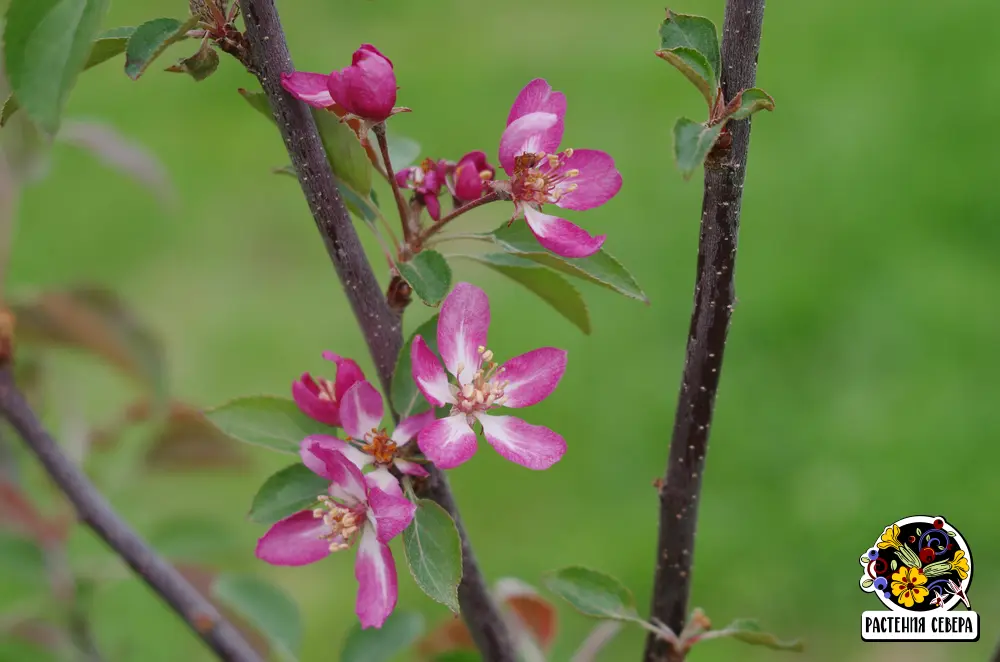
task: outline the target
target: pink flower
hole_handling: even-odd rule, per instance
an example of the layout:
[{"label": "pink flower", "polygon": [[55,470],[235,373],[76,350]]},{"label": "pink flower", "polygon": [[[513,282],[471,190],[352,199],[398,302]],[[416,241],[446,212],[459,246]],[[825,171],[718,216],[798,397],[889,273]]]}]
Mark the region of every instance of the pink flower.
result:
[{"label": "pink flower", "polygon": [[453,196],[460,201],[467,202],[479,199],[486,191],[488,182],[492,180],[496,170],[489,164],[485,153],[481,151],[473,151],[463,156],[453,168],[450,187]]},{"label": "pink flower", "polygon": [[404,108],[395,108],[397,86],[392,62],[370,44],[364,44],[353,53],[352,65],[326,75],[304,72],[282,73],[281,80],[283,87],[295,97],[316,107],[325,108],[336,104],[343,107],[348,113],[374,124],[381,122],[396,113],[408,110]]},{"label": "pink flower", "polygon": [[340,411],[343,429],[349,440],[354,440],[356,444],[326,435],[311,435],[302,441],[300,454],[304,463],[316,473],[320,473],[321,465],[316,465],[311,450],[317,446],[342,454],[350,460],[360,469],[373,465],[377,472],[384,472],[388,477],[377,478],[395,492],[399,492],[398,481],[388,473],[388,468],[393,465],[403,474],[426,478],[428,473],[419,463],[399,458],[398,454],[422,429],[435,420],[434,410],[403,419],[396,427],[391,436],[380,426],[384,413],[383,400],[378,391],[367,381],[360,381],[352,386],[343,397]]},{"label": "pink flower", "polygon": [[315,444],[307,451],[312,456],[307,466],[321,476],[331,481],[328,493],[318,497],[319,504],[317,509],[301,511],[274,524],[258,542],[255,553],[257,557],[272,565],[299,566],[319,561],[334,552],[357,546],[355,576],[359,585],[355,610],[363,628],[381,627],[396,606],[398,594],[396,567],[387,543],[406,528],[412,520],[416,506],[400,494],[387,491],[374,472],[365,477],[358,468],[343,455]]},{"label": "pink flower", "polygon": [[532,81],[521,91],[513,105],[499,146],[499,158],[501,166],[511,179],[506,183],[515,205],[514,221],[522,212],[529,227],[543,247],[561,256],[574,258],[590,256],[598,251],[607,236],[593,236],[578,226],[564,219],[543,213],[540,208],[547,202],[568,210],[584,210],[600,206],[616,195],[623,182],[611,156],[599,150],[568,149],[556,153],[562,139],[567,101],[562,93],[553,91],[544,78]]},{"label": "pink flower", "polygon": [[491,313],[487,296],[481,289],[467,283],[459,283],[442,304],[437,330],[437,343],[447,371],[457,380],[453,385],[438,359],[421,336],[415,336],[412,348],[412,372],[415,382],[429,402],[435,406],[451,405],[451,416],[437,420],[420,431],[417,444],[426,457],[442,468],[453,468],[469,460],[477,450],[477,437],[471,426],[478,421],[488,442],[505,458],[531,469],[547,469],[565,454],[566,443],[560,435],[544,427],[533,425],[513,416],[487,415],[501,406],[512,408],[527,407],[543,400],[554,391],[566,368],[566,351],[549,347],[537,349],[509,360],[501,366],[492,361],[493,353],[485,348]]},{"label": "pink flower", "polygon": [[441,208],[438,198],[445,183],[446,175],[450,167],[449,161],[441,160],[436,162],[428,158],[419,165],[410,167],[402,170],[396,174],[397,185],[402,188],[415,190],[415,196],[426,208],[432,219],[439,220]]},{"label": "pink flower", "polygon": [[328,351],[323,353],[323,358],[336,363],[337,369],[334,383],[322,378],[313,378],[309,373],[305,373],[292,384],[292,394],[294,400],[303,413],[322,423],[336,427],[341,426],[340,403],[347,390],[357,382],[364,380],[364,376],[359,366],[352,360],[341,357]]}]

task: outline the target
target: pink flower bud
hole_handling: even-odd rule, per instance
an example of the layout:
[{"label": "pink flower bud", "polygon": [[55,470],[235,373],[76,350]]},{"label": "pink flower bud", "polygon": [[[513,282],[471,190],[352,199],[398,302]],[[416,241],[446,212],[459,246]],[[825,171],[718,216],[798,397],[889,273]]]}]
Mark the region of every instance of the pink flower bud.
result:
[{"label": "pink flower bud", "polygon": [[396,101],[397,85],[392,62],[370,44],[364,44],[353,54],[352,65],[330,74],[327,84],[332,99],[352,114],[367,120],[378,122],[383,121],[391,115]]},{"label": "pink flower bud", "polygon": [[495,169],[489,164],[485,153],[481,151],[473,151],[462,157],[455,167],[452,176],[452,195],[460,201],[466,202],[476,200],[486,192],[487,182],[493,179]]}]

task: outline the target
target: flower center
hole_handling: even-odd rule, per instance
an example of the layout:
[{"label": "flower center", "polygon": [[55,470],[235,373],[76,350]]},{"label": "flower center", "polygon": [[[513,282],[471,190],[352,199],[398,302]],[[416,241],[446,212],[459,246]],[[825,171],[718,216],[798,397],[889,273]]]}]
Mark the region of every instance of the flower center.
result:
[{"label": "flower center", "polygon": [[318,389],[318,396],[320,400],[336,403],[337,402],[334,383],[322,378],[314,378]]},{"label": "flower center", "polygon": [[527,153],[516,156],[512,184],[512,193],[516,199],[540,205],[544,203],[555,203],[565,194],[578,188],[576,183],[566,183],[566,180],[579,176],[579,169],[564,169],[565,165],[574,153],[574,149],[568,149],[558,154]]},{"label": "flower center", "polygon": [[349,548],[354,543],[366,515],[362,504],[354,509],[348,508],[338,503],[326,495],[318,496],[319,506],[313,510],[313,518],[322,518],[329,531],[319,537],[330,542],[329,549],[334,552]]},{"label": "flower center", "polygon": [[376,463],[383,465],[391,464],[397,451],[397,444],[390,437],[384,428],[380,430],[373,428],[370,432],[365,435],[366,444],[362,447],[362,451],[371,455],[375,458]]},{"label": "flower center", "polygon": [[[506,400],[504,389],[510,382],[499,378],[504,369],[497,363],[493,361],[493,352],[481,346],[477,350],[480,356],[480,364],[478,369],[474,374],[470,382],[463,384],[459,382],[455,395],[456,403],[452,408],[452,414],[461,412],[469,416],[475,413],[485,411],[493,407],[502,405]],[[459,363],[456,373],[461,374],[465,367]]]}]

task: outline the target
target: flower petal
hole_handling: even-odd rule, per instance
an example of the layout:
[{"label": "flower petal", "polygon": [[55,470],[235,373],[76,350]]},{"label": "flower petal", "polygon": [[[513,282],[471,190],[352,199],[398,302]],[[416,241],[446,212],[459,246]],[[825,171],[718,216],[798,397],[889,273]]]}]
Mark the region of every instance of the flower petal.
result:
[{"label": "flower petal", "polygon": [[397,478],[385,467],[381,467],[365,475],[365,481],[369,490],[374,487],[382,491],[391,495],[403,496],[403,491]]},{"label": "flower petal", "polygon": [[331,73],[327,81],[328,88],[332,98],[351,113],[368,120],[378,122],[385,120],[392,114],[396,99],[397,84],[391,61],[371,45],[365,44],[354,53],[351,66]]},{"label": "flower petal", "polygon": [[481,356],[478,352],[478,347],[486,345],[490,318],[489,300],[485,292],[472,284],[462,282],[457,284],[442,305],[437,328],[438,348],[444,363],[449,372],[457,377],[462,384],[468,383],[480,366]]},{"label": "flower petal", "polygon": [[436,417],[434,410],[432,410],[403,419],[396,427],[390,439],[399,446],[405,445],[421,431],[426,426],[434,422]]},{"label": "flower petal", "polygon": [[431,405],[436,407],[456,402],[449,387],[447,375],[442,367],[440,362],[420,335],[416,335],[411,347],[411,356],[412,376],[419,389]]},{"label": "flower petal", "polygon": [[351,505],[366,501],[366,491],[364,478],[359,468],[341,453],[324,447],[318,443],[313,443],[308,446],[307,452],[314,456],[316,461],[324,465],[322,472],[315,472],[332,481],[329,490],[330,496],[340,499]]},{"label": "flower petal", "polygon": [[337,452],[342,454],[360,469],[372,463],[374,459],[371,455],[363,452],[347,442],[337,438],[325,435],[309,435],[300,444],[300,456],[305,466],[318,475],[332,480],[331,476],[326,474],[327,469],[325,460],[313,454],[312,447],[317,446],[325,451]]},{"label": "flower petal", "polygon": [[518,418],[510,416],[501,416],[479,415],[478,419],[482,425],[486,439],[501,455],[507,459],[530,469],[539,470],[547,469],[560,460],[566,450],[566,442],[561,436],[545,427],[530,424]]},{"label": "flower petal", "polygon": [[301,411],[311,418],[324,424],[336,427],[340,426],[339,406],[337,402],[319,397],[319,387],[309,373],[304,373],[299,380],[292,383],[292,393],[293,399]]},{"label": "flower petal", "polygon": [[605,241],[606,235],[592,236],[584,229],[562,218],[545,214],[529,206],[524,206],[525,220],[541,245],[556,254],[564,257],[575,258],[587,257],[597,252]]},{"label": "flower petal", "polygon": [[340,413],[344,431],[351,439],[364,440],[366,434],[379,427],[384,414],[384,410],[382,398],[378,391],[367,381],[357,383],[346,391],[342,401]]},{"label": "flower petal", "polygon": [[538,78],[531,81],[520,92],[514,102],[507,120],[508,125],[525,115],[536,112],[546,112],[556,114],[560,119],[565,116],[567,105],[565,95],[561,92],[554,91],[545,79]]},{"label": "flower petal", "polygon": [[356,603],[356,612],[362,628],[381,627],[395,608],[398,597],[398,583],[395,564],[389,547],[379,542],[372,527],[366,524],[358,546],[355,568],[355,576],[359,584]]},{"label": "flower petal", "polygon": [[[563,191],[555,204],[562,208],[573,210],[586,210],[602,205],[618,193],[622,185],[622,176],[616,168],[613,158],[605,152],[598,150],[579,149],[573,151],[572,155],[561,164],[558,171],[578,170],[579,174],[564,180],[560,186]],[[576,188],[569,190],[574,184]]]},{"label": "flower petal", "polygon": [[420,464],[412,461],[397,459],[394,460],[395,467],[403,474],[417,477],[425,477],[429,476],[429,472]]},{"label": "flower petal", "polygon": [[498,152],[499,159],[501,166],[508,175],[513,174],[515,157],[521,154],[547,152],[547,148],[553,151],[558,147],[558,140],[552,145],[553,137],[558,135],[560,139],[563,131],[562,120],[553,113],[537,112],[521,117],[508,126],[502,134]]},{"label": "flower petal", "polygon": [[387,543],[409,526],[417,506],[400,494],[392,494],[372,485],[369,491],[369,517],[374,523],[378,541],[382,543]]},{"label": "flower petal", "polygon": [[281,73],[281,83],[284,89],[298,99],[318,108],[325,108],[335,103],[328,89],[328,75],[306,72]]},{"label": "flower petal", "polygon": [[351,386],[366,379],[359,365],[351,359],[342,357],[329,351],[326,351],[322,353],[324,359],[335,363],[337,367],[334,389],[334,393],[338,402],[342,401],[344,395]]},{"label": "flower petal", "polygon": [[503,364],[501,378],[508,382],[504,389],[504,406],[514,408],[526,407],[542,401],[553,392],[564,374],[567,358],[567,351],[546,346],[515,357]]},{"label": "flower petal", "polygon": [[255,554],[258,558],[272,565],[291,566],[301,566],[321,560],[330,554],[330,541],[320,536],[331,531],[321,518],[316,518],[311,511],[301,511],[277,522],[259,540],[256,547]]},{"label": "flower petal", "polygon": [[441,469],[448,469],[456,467],[467,461],[475,454],[477,447],[477,441],[476,436],[463,415],[459,414],[438,420],[420,432],[418,438],[418,446],[425,456]]}]

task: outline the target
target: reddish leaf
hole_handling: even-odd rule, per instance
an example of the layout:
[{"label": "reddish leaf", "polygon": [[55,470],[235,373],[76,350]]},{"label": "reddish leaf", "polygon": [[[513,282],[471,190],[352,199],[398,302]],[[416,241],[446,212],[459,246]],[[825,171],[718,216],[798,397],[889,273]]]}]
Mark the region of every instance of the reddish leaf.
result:
[{"label": "reddish leaf", "polygon": [[175,402],[171,406],[167,421],[148,451],[146,458],[147,466],[157,469],[180,470],[230,468],[241,468],[247,466],[247,456],[243,448],[213,425],[196,409],[188,405]]},{"label": "reddish leaf", "polygon": [[557,612],[554,606],[542,597],[538,596],[521,595],[509,597],[506,601],[507,605],[525,626],[530,630],[538,644],[545,650],[549,649],[554,642],[557,631]]},{"label": "reddish leaf", "polygon": [[42,546],[65,540],[72,524],[71,517],[49,518],[44,517],[18,487],[6,481],[0,481],[0,520],[5,527],[23,535],[29,536]]},{"label": "reddish leaf", "polygon": [[18,341],[58,345],[83,349],[96,355],[148,386],[159,395],[165,390],[165,367],[162,360],[159,342],[135,317],[124,302],[112,292],[98,288],[82,287],[68,290],[46,292],[32,298],[10,303],[10,309],[18,318]]},{"label": "reddish leaf", "polygon": [[443,653],[456,650],[477,650],[464,622],[458,616],[442,623],[431,631],[417,643],[417,651],[427,658],[432,658]]}]

